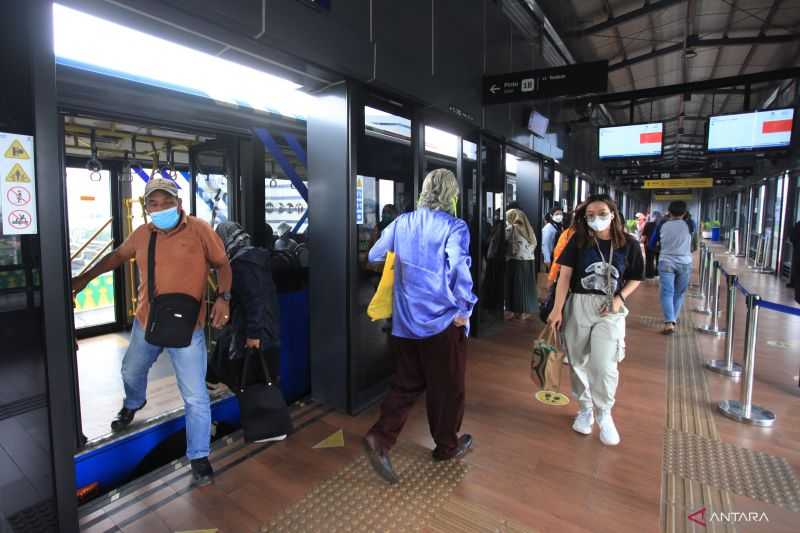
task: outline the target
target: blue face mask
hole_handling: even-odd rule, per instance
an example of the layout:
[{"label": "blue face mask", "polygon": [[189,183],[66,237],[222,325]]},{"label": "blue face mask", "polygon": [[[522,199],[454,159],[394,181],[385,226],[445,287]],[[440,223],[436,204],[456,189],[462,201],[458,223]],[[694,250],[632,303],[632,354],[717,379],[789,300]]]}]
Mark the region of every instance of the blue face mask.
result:
[{"label": "blue face mask", "polygon": [[154,212],[150,214],[152,221],[156,228],[163,230],[168,230],[174,228],[178,223],[180,219],[180,213],[177,206],[165,210]]}]

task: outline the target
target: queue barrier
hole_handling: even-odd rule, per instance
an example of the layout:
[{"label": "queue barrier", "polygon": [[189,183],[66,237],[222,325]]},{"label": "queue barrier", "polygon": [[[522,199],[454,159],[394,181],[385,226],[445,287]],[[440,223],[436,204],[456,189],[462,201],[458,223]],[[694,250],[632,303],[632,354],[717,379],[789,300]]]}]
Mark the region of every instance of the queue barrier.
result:
[{"label": "queue barrier", "polygon": [[[759,315],[761,308],[793,316],[800,317],[800,308],[765,300],[758,295],[748,290],[741,282],[738,275],[727,272],[719,261],[714,261],[712,253],[710,264],[708,255],[704,266],[711,269],[704,278],[709,289],[705,292],[703,309],[711,308],[711,317],[708,325],[697,329],[703,332],[716,335],[726,335],[725,354],[723,359],[705,362],[706,369],[734,378],[744,377],[741,383],[740,399],[736,400],[724,400],[718,403],[718,408],[723,415],[739,422],[764,427],[772,426],[777,418],[772,411],[752,403]],[[735,324],[735,303],[738,291],[746,298],[747,311],[743,365],[733,362],[733,335]],[[726,310],[726,330],[720,330],[717,317],[720,301],[720,280],[723,274],[726,280],[728,296]]]}]

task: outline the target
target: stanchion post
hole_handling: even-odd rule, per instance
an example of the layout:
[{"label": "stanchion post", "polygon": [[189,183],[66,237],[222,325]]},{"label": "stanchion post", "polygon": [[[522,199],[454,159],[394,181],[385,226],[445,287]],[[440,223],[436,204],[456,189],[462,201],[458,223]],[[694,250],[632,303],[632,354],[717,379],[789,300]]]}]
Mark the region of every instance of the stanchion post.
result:
[{"label": "stanchion post", "polygon": [[697,330],[703,333],[716,336],[719,336],[726,332],[719,329],[720,284],[721,285],[720,277],[721,269],[719,261],[714,260],[712,264],[712,272],[710,286],[710,294],[708,298],[711,304],[711,315],[707,326],[697,327]]},{"label": "stanchion post", "polygon": [[727,290],[726,313],[726,329],[725,352],[724,359],[708,361],[705,365],[707,369],[734,378],[740,378],[742,370],[741,366],[733,361],[733,357],[735,317],[735,304],[736,300],[738,276],[731,274],[726,275]]},{"label": "stanchion post", "polygon": [[723,415],[736,421],[753,425],[766,427],[774,424],[776,417],[774,413],[762,407],[753,404],[752,399],[754,375],[760,297],[756,295],[747,295],[747,318],[744,360],[744,379],[742,380],[740,400],[724,400],[717,405]]},{"label": "stanchion post", "polygon": [[703,284],[701,288],[702,304],[701,306],[695,309],[695,312],[707,315],[711,313],[709,302],[712,294],[711,283],[714,255],[710,249],[707,249],[703,280]]},{"label": "stanchion post", "polygon": [[698,284],[696,285],[699,289],[701,296],[704,286],[705,267],[706,255],[706,247],[705,243],[701,243],[700,247],[699,260]]}]

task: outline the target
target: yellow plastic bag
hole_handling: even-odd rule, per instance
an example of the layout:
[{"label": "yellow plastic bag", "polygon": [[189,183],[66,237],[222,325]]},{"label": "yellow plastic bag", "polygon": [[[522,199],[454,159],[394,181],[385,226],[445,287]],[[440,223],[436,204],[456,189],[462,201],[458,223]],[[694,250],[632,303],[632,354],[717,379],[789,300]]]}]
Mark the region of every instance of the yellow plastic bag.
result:
[{"label": "yellow plastic bag", "polygon": [[367,312],[372,321],[391,318],[393,306],[394,269],[395,255],[393,252],[388,252],[384,266],[383,272],[377,289],[368,307]]}]

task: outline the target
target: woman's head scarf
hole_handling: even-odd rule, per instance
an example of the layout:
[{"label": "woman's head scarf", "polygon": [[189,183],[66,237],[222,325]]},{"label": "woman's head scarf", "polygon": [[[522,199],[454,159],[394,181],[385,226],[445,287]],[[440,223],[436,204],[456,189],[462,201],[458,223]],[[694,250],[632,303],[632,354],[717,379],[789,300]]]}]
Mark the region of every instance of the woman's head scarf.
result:
[{"label": "woman's head scarf", "polygon": [[527,217],[524,212],[518,209],[511,209],[507,211],[506,216],[507,221],[512,227],[520,235],[529,243],[533,244],[535,241],[535,235],[532,227]]},{"label": "woman's head scarf", "polygon": [[234,222],[227,221],[222,223],[217,226],[216,231],[223,242],[225,250],[231,262],[253,248],[251,236],[238,224]]}]

